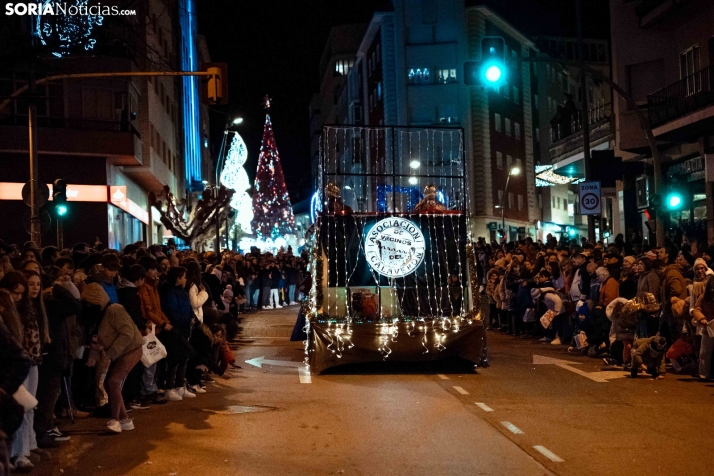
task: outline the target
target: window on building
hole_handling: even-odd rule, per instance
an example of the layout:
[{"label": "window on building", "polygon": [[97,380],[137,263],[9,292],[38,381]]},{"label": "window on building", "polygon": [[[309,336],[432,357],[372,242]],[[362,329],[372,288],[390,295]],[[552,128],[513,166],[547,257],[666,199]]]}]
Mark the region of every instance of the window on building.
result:
[{"label": "window on building", "polygon": [[499,169],[503,169],[503,156],[502,152],[496,152],[496,167]]},{"label": "window on building", "polygon": [[553,209],[557,208],[556,207],[555,197],[553,195],[551,198],[551,208]]},{"label": "window on building", "polygon": [[517,87],[513,86],[512,91],[512,96],[513,102],[518,104],[520,99],[519,98],[519,90]]},{"label": "window on building", "polygon": [[513,163],[513,160],[511,155],[507,155],[507,169],[510,171],[512,167]]},{"label": "window on building", "polygon": [[378,43],[375,48],[375,53],[376,63],[379,63],[380,61],[380,57],[381,45]]},{"label": "window on building", "polygon": [[560,197],[556,197],[556,208],[560,209],[560,204],[561,200]]},{"label": "window on building", "polygon": [[408,73],[408,82],[410,85],[427,84],[431,84],[431,72],[429,68],[409,68]]},{"label": "window on building", "polygon": [[350,69],[354,64],[354,60],[337,60],[335,63],[335,73],[339,75],[347,75]]},{"label": "window on building", "polygon": [[687,96],[701,91],[702,86],[701,81],[701,77],[693,76],[695,72],[699,71],[700,67],[700,49],[698,45],[694,45],[680,54],[680,78],[685,79]]},{"label": "window on building", "polygon": [[514,194],[511,192],[509,192],[508,195],[508,207],[509,209],[513,209],[514,207]]},{"label": "window on building", "polygon": [[510,136],[512,134],[511,127],[511,121],[509,118],[505,118],[505,133]]},{"label": "window on building", "polygon": [[514,125],[514,137],[519,140],[521,139],[521,128],[520,123],[515,122]]},{"label": "window on building", "polygon": [[542,194],[538,194],[537,197],[537,204],[539,209],[542,209],[543,207],[542,198]]},{"label": "window on building", "polygon": [[150,125],[151,137],[151,147],[155,149],[156,147],[155,134],[155,130],[153,124]]},{"label": "window on building", "polygon": [[154,80],[154,91],[156,95],[159,95],[159,83],[160,81],[157,77],[155,82]]},{"label": "window on building", "polygon": [[513,58],[517,58],[518,56],[518,54],[516,50],[511,50],[511,57]]},{"label": "window on building", "polygon": [[501,90],[501,94],[503,94],[505,98],[510,98],[510,87],[507,83],[500,88]]},{"label": "window on building", "polygon": [[538,94],[534,94],[534,109],[538,110],[539,108],[539,98]]},{"label": "window on building", "polygon": [[456,69],[438,69],[437,72],[437,82],[442,84],[456,82],[457,78],[456,77]]},{"label": "window on building", "polygon": [[498,190],[498,197],[499,205],[503,204],[503,199],[504,191],[502,190]]},{"label": "window on building", "polygon": [[382,86],[381,82],[378,82],[377,87],[377,99],[378,101],[382,99]]},{"label": "window on building", "polygon": [[563,198],[563,209],[566,210],[568,209],[568,200],[567,198]]},{"label": "window on building", "polygon": [[515,161],[515,166],[522,172],[523,172],[522,161],[520,158],[517,158]]},{"label": "window on building", "polygon": [[536,127],[535,130],[535,139],[536,141],[540,141],[540,132],[539,127]]},{"label": "window on building", "polygon": [[523,210],[524,203],[524,199],[523,195],[519,194],[517,197],[517,200],[518,210],[521,211]]},{"label": "window on building", "polygon": [[494,116],[495,130],[501,133],[502,129],[501,114],[495,113]]}]

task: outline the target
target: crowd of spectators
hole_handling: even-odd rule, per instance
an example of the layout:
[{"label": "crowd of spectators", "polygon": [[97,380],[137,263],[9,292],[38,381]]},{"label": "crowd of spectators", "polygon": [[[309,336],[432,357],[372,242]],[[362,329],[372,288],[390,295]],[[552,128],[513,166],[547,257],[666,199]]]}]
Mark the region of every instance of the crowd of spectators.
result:
[{"label": "crowd of spectators", "polygon": [[545,243],[527,238],[516,242],[488,244],[483,238],[477,244],[479,276],[490,307],[486,321],[489,330],[567,347],[569,352],[579,352],[594,358],[602,358],[604,365],[624,369],[634,378],[643,372],[662,380],[668,369],[704,380],[712,379],[712,351],[714,347],[714,264],[714,245],[701,250],[695,240],[687,242],[686,237],[677,244],[669,242],[665,247],[649,246],[646,242],[626,243],[621,234],[610,244],[557,240],[549,234]]},{"label": "crowd of spectators", "polygon": [[80,243],[63,251],[51,246],[39,250],[30,242],[21,247],[0,242],[0,476],[10,472],[31,472],[36,462],[51,455],[47,449],[57,447],[70,438],[57,427],[60,420],[92,416],[108,420],[105,430],[114,434],[135,429],[130,413],[161,404],[191,398],[206,392],[206,384],[214,382],[213,375],[229,378],[228,369],[237,367],[228,343],[238,338],[240,314],[296,304],[309,283],[304,256],[294,256],[290,247],[273,255],[254,248],[244,255],[226,250],[221,256],[211,252],[180,251],[171,240],[167,246],[130,244],[120,251]]}]

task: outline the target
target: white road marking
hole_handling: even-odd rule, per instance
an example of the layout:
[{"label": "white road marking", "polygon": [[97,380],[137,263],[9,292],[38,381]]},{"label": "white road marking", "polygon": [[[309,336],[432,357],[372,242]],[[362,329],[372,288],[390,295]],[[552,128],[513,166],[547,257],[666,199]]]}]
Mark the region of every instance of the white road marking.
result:
[{"label": "white road marking", "polygon": [[437,374],[438,377],[443,380],[449,380],[449,377],[445,376],[447,375],[441,374]]},{"label": "white road marking", "polygon": [[502,421],[501,424],[511,432],[514,434],[518,435],[520,434],[524,434],[524,432],[517,427],[511,423],[507,421]]},{"label": "white road marking", "polygon": [[480,402],[476,402],[475,405],[476,405],[483,410],[487,412],[493,412],[494,410],[490,407],[485,404]]},{"label": "white road marking", "polygon": [[263,356],[244,361],[253,366],[260,368],[264,365],[294,367],[298,369],[300,383],[312,383],[310,373],[306,365],[302,362],[278,360],[271,360],[267,359]]},{"label": "white road marking", "polygon": [[543,446],[538,445],[532,447],[550,460],[554,462],[564,462],[564,460]]},{"label": "white road marking", "polygon": [[454,389],[459,393],[463,395],[469,395],[469,393],[461,387],[459,386],[453,386]]},{"label": "white road marking", "polygon": [[298,368],[299,376],[300,383],[304,384],[308,384],[312,383],[311,380],[311,376],[309,371],[305,365],[303,365]]},{"label": "white road marking", "polygon": [[554,365],[599,383],[607,383],[609,380],[626,377],[625,372],[588,372],[572,367],[572,365],[581,365],[581,363],[572,361],[559,359],[537,355],[533,354],[533,365]]}]

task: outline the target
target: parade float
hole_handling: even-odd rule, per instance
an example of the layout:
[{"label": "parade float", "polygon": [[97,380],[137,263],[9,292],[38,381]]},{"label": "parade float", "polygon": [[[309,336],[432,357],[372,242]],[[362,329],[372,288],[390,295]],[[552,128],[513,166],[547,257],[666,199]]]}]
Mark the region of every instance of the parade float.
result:
[{"label": "parade float", "polygon": [[304,321],[306,360],[311,372],[319,373],[331,367],[352,363],[387,361],[429,361],[457,357],[481,366],[488,365],[485,330],[480,311],[475,255],[468,228],[469,193],[464,154],[463,130],[459,128],[432,128],[325,126],[322,132],[318,181],[319,209],[310,239],[310,268],[312,286],[300,309]]}]

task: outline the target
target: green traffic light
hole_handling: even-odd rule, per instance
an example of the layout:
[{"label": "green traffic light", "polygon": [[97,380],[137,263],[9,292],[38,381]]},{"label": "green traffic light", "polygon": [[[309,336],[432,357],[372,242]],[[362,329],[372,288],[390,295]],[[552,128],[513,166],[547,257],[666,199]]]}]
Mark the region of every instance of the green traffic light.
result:
[{"label": "green traffic light", "polygon": [[499,81],[502,75],[501,69],[497,65],[492,65],[486,69],[485,74],[486,80],[492,83],[495,83]]},{"label": "green traffic light", "polygon": [[682,204],[682,199],[681,195],[677,194],[672,194],[667,197],[667,204],[670,209],[675,209],[681,206]]},{"label": "green traffic light", "polygon": [[60,204],[56,206],[56,211],[58,216],[64,216],[68,213],[68,209],[67,205],[63,204]]}]

